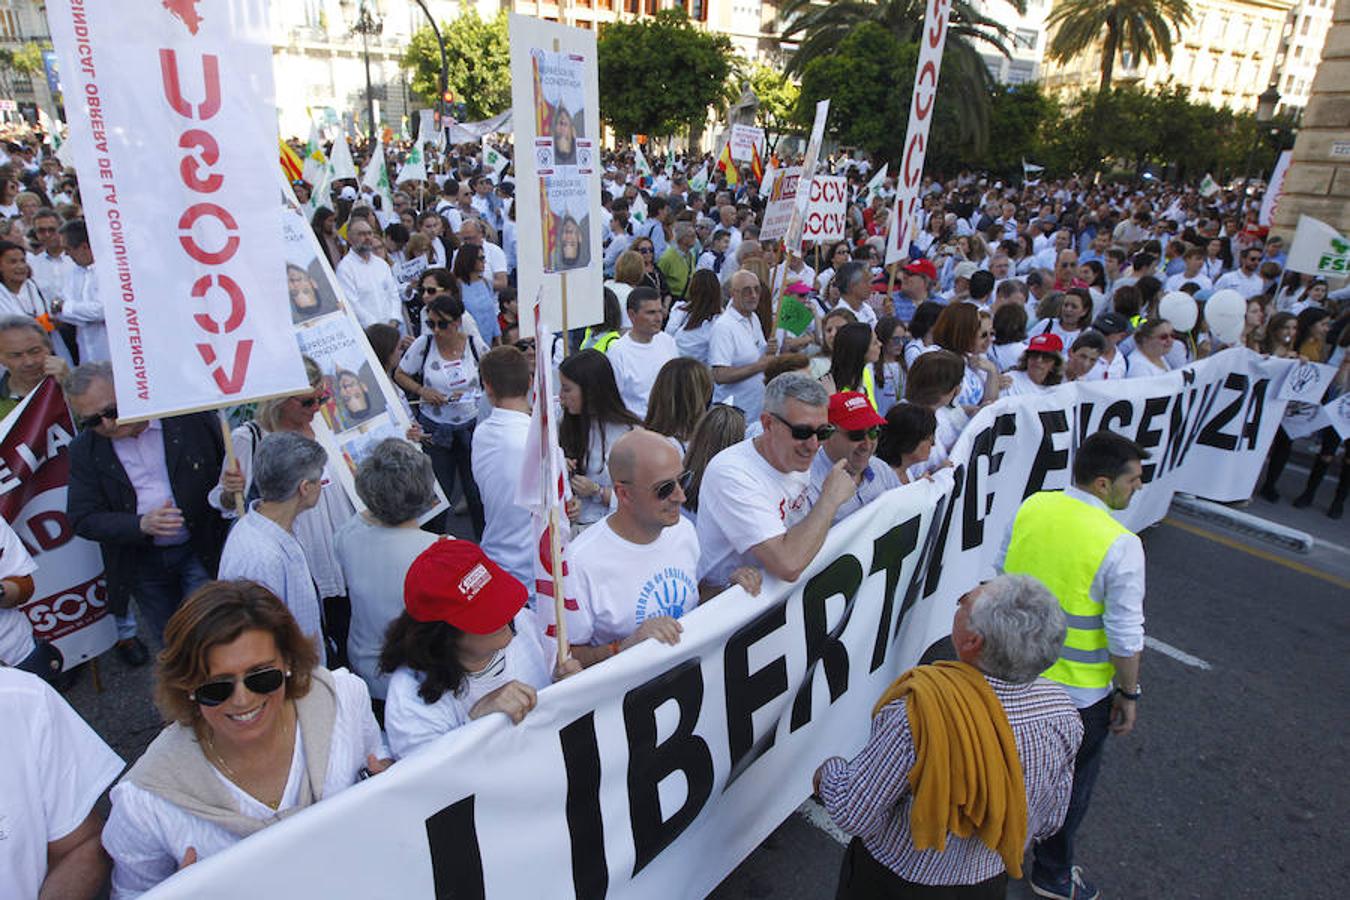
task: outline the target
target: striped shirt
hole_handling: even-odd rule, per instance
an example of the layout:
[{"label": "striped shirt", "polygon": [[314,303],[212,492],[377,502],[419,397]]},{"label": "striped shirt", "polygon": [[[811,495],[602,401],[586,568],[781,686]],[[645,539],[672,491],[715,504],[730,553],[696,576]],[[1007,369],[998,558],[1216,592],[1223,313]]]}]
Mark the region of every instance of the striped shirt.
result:
[{"label": "striped shirt", "polygon": [[[909,773],[916,760],[904,699],[889,704],[874,718],[870,740],[851,762],[835,756],[823,763],[819,793],[832,820],[845,832],[859,836],[875,859],[909,882],[931,885],[969,885],[992,878],[1006,870],[999,854],[975,836],[962,839],[948,833],[945,852],[915,849],[911,839]],[[1009,718],[1027,786],[1027,840],[1044,839],[1059,829],[1067,809],[1073,781],[1074,760],[1083,732],[1080,716],[1061,686],[1042,678],[1028,684],[1015,684],[985,675]]]}]

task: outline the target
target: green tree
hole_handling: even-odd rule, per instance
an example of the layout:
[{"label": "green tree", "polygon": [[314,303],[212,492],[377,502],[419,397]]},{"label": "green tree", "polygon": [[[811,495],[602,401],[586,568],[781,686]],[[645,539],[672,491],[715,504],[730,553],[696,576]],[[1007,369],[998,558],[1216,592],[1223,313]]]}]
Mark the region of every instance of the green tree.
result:
[{"label": "green tree", "polygon": [[[474,8],[470,7],[454,21],[439,25],[447,50],[447,82],[456,102],[464,102],[469,119],[480,120],[501,112],[511,105],[511,87],[507,16],[505,10],[489,21],[482,19]],[[411,91],[429,105],[435,105],[439,94],[441,56],[433,31],[429,26],[418,30],[410,40],[403,58],[403,66],[412,73]]]},{"label": "green tree", "polygon": [[[901,45],[917,43],[927,5],[926,0],[786,0],[780,13],[783,40],[799,40],[799,46],[788,64],[788,72],[804,74],[813,61],[839,53],[846,39],[864,24],[879,25]],[[940,82],[959,87],[949,94],[949,102],[959,105],[954,136],[981,149],[987,144],[991,94],[995,83],[979,53],[981,49],[1009,55],[1005,41],[1012,37],[1011,32],[997,20],[978,11],[968,0],[952,0]],[[1026,0],[1008,0],[1008,4],[1020,13],[1026,10]]]},{"label": "green tree", "polygon": [[710,110],[726,103],[726,88],[733,70],[734,53],[729,37],[694,29],[682,8],[661,10],[656,16],[633,22],[609,23],[597,41],[601,117],[620,135],[639,134],[665,135],[693,126],[696,131]]},{"label": "green tree", "polygon": [[1188,0],[1057,0],[1046,20],[1047,28],[1053,35],[1047,48],[1047,57],[1058,62],[1064,62],[1088,52],[1101,41],[1100,91],[1110,87],[1117,53],[1127,52],[1152,64],[1160,57],[1171,62],[1173,29],[1179,30],[1193,21]]},{"label": "green tree", "polygon": [[37,42],[29,41],[15,48],[0,48],[0,92],[9,97],[14,97],[16,86],[20,83],[25,83],[34,75],[44,70],[42,54],[44,47]]},{"label": "green tree", "polygon": [[758,123],[765,129],[769,152],[775,150],[779,140],[786,134],[801,131],[794,119],[801,89],[789,79],[781,70],[756,63],[750,71],[750,85],[760,104],[757,115]]},{"label": "green tree", "polygon": [[[1044,132],[1058,126],[1062,113],[1059,103],[1042,92],[1036,83],[1028,83],[995,91],[991,98],[990,137],[987,152],[975,154],[972,147],[957,145],[959,165],[984,170],[1009,178],[1022,178],[1022,160],[1045,165],[1042,152]],[[942,145],[935,141],[930,151],[943,149]]]}]

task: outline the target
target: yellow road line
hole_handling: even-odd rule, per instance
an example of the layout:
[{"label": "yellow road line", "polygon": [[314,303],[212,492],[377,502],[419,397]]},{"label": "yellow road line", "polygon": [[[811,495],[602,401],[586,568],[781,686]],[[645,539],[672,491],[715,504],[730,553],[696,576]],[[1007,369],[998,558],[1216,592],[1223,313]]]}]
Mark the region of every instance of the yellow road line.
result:
[{"label": "yellow road line", "polygon": [[1239,551],[1331,584],[1350,591],[1350,581],[1300,562],[1288,559],[1275,553],[1251,546],[1245,543],[1169,516],[1163,520],[1163,524],[1168,525]]}]

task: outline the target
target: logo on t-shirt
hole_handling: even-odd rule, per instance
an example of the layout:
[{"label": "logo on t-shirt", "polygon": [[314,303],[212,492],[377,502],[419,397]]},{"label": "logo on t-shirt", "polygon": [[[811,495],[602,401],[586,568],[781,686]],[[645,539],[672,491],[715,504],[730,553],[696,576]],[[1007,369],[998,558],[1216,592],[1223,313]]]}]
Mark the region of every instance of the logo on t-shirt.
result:
[{"label": "logo on t-shirt", "polygon": [[669,567],[659,570],[646,581],[639,592],[636,606],[635,623],[639,625],[648,618],[667,616],[678,619],[697,602],[697,584],[687,571],[676,567]]}]

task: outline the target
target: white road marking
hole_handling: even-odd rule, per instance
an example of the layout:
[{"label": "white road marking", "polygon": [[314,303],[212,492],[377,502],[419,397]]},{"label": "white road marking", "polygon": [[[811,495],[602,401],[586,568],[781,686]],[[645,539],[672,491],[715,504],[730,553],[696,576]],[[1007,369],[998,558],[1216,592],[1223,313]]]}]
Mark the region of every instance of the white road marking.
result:
[{"label": "white road marking", "polygon": [[837,827],[823,807],[812,798],[808,798],[796,811],[812,825],[826,834],[841,845],[847,845],[851,838]]},{"label": "white road marking", "polygon": [[1212,670],[1212,665],[1206,661],[1185,652],[1171,645],[1150,636],[1146,636],[1145,643],[1147,647],[1174,659],[1186,665],[1203,670]]}]

